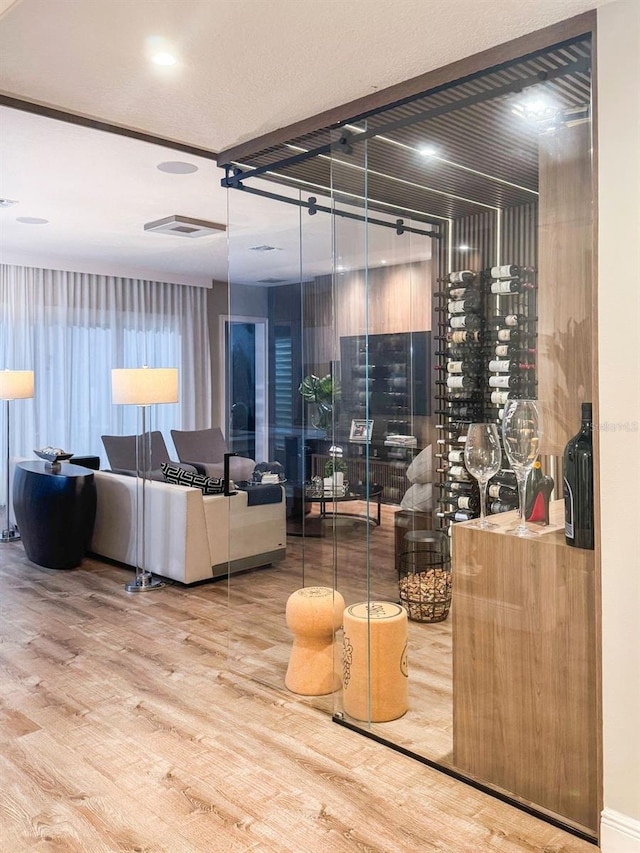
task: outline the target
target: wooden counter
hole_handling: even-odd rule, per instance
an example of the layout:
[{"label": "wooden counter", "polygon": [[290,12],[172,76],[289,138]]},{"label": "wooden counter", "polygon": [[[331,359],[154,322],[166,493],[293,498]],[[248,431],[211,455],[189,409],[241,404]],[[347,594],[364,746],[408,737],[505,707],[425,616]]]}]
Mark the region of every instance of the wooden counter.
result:
[{"label": "wooden counter", "polygon": [[482,531],[464,522],[453,527],[453,708],[454,764],[458,769],[595,832],[598,825],[598,772],[597,763],[598,721],[596,688],[597,680],[594,552],[568,547],[564,538],[562,501],[552,503],[551,526],[534,538],[520,538],[507,533],[517,522],[517,512],[499,515],[497,531]]}]

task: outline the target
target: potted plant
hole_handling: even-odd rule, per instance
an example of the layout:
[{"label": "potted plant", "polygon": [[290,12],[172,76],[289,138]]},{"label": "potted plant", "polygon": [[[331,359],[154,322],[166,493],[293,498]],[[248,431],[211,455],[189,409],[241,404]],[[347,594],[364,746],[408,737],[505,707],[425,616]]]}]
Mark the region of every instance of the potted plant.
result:
[{"label": "potted plant", "polygon": [[332,431],[334,404],[339,399],[341,391],[339,382],[329,374],[321,378],[311,374],[304,378],[299,387],[299,392],[305,401],[310,404],[310,420],[313,426],[326,432]]},{"label": "potted plant", "polygon": [[344,473],[347,471],[345,462],[339,458],[334,458],[327,461],[324,468],[324,487],[331,489],[341,488],[344,484]]}]

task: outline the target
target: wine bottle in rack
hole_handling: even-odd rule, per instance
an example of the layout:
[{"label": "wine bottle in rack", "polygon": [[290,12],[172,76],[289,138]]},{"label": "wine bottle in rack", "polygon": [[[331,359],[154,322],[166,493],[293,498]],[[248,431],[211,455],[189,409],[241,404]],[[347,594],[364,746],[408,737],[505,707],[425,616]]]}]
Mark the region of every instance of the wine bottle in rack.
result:
[{"label": "wine bottle in rack", "polygon": [[459,314],[479,311],[481,306],[480,296],[475,291],[472,295],[457,299],[449,300],[445,309],[451,314]]},{"label": "wine bottle in rack", "polygon": [[488,368],[489,372],[494,373],[508,373],[512,375],[526,374],[528,372],[535,370],[535,364],[514,359],[493,359],[489,361]]},{"label": "wine bottle in rack", "polygon": [[493,499],[502,501],[516,506],[518,502],[518,494],[516,489],[498,482],[491,482],[488,487],[488,496]]},{"label": "wine bottle in rack", "polygon": [[495,345],[495,356],[498,358],[510,358],[517,355],[521,360],[533,359],[537,353],[536,348],[524,347],[522,343],[515,342],[513,343],[499,343]]},{"label": "wine bottle in rack", "polygon": [[509,314],[497,315],[490,318],[489,323],[490,325],[495,326],[495,325],[509,328],[515,327],[519,327],[524,324],[534,323],[537,319],[536,317],[529,317],[523,314],[515,313]]},{"label": "wine bottle in rack", "polygon": [[448,318],[448,323],[453,331],[462,330],[470,330],[474,331],[480,329],[482,325],[482,321],[479,315],[471,313],[473,314],[459,314],[453,315]]},{"label": "wine bottle in rack", "polygon": [[496,500],[490,502],[489,509],[492,514],[496,514],[511,511],[515,508],[513,504]]},{"label": "wine bottle in rack", "polygon": [[520,275],[522,271],[522,267],[513,264],[509,265],[502,265],[494,266],[489,269],[488,274],[491,278],[498,279],[506,279],[515,277]]},{"label": "wine bottle in rack", "polygon": [[471,481],[453,480],[446,480],[441,483],[436,483],[436,486],[443,491],[468,494],[473,492],[477,488],[477,484]]},{"label": "wine bottle in rack", "polygon": [[492,335],[490,331],[488,338],[499,343],[513,343],[529,341],[535,339],[535,333],[524,329],[514,328],[503,328],[495,330]]},{"label": "wine bottle in rack", "polygon": [[456,359],[449,360],[446,364],[446,369],[449,374],[466,374],[470,375],[478,373],[482,366],[482,362],[480,358],[466,358],[458,360]]},{"label": "wine bottle in rack", "polygon": [[530,374],[530,371],[518,371],[520,372],[505,374],[492,374],[489,378],[489,385],[490,389],[509,389],[509,391],[521,391],[525,390],[530,391],[535,387],[536,383]]},{"label": "wine bottle in rack", "polygon": [[472,283],[476,278],[476,273],[471,270],[462,270],[460,271],[454,271],[449,273],[444,280],[451,284]]},{"label": "wine bottle in rack", "polygon": [[454,522],[467,521],[474,518],[475,514],[466,510],[457,510],[446,512],[438,511],[435,513],[436,517],[449,520]]},{"label": "wine bottle in rack", "polygon": [[510,469],[501,469],[490,481],[489,485],[496,484],[505,485],[517,490],[517,480],[515,472]]},{"label": "wine bottle in rack", "polygon": [[508,279],[491,282],[489,289],[492,294],[498,295],[521,294],[534,289],[536,285],[532,282],[527,280],[523,281],[517,277],[513,279]]}]

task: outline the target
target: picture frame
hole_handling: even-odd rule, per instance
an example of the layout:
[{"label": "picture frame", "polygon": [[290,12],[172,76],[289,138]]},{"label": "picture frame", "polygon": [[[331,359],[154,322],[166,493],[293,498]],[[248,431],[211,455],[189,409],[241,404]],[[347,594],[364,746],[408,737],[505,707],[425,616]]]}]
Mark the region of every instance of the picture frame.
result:
[{"label": "picture frame", "polygon": [[355,442],[370,442],[372,436],[374,421],[371,419],[352,419],[350,430],[349,440]]}]

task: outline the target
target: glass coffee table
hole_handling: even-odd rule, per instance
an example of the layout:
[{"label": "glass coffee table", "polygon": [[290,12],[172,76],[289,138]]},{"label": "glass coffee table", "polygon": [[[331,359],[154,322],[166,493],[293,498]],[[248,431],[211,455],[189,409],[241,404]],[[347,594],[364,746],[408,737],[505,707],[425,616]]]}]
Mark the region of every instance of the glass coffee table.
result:
[{"label": "glass coffee table", "polygon": [[[345,516],[363,520],[377,526],[381,525],[381,502],[383,490],[383,486],[374,483],[369,489],[355,487],[347,489],[346,493],[342,494],[315,493],[309,489],[305,489],[305,503],[318,503],[320,507],[320,519],[335,516]],[[348,512],[336,509],[336,505],[356,501],[367,501],[376,503],[376,515]]]}]

